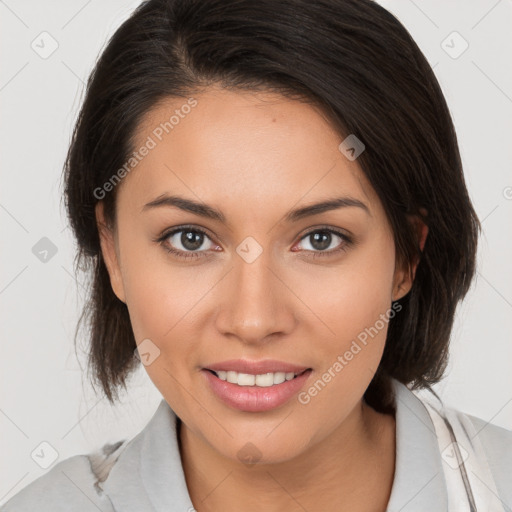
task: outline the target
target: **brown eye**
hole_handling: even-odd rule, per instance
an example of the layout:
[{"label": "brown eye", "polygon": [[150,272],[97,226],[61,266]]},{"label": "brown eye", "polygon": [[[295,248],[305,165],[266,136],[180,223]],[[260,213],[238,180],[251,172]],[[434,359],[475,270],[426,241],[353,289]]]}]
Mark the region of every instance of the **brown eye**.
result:
[{"label": "brown eye", "polygon": [[314,257],[321,256],[329,256],[347,249],[352,242],[348,236],[338,231],[332,229],[322,228],[311,231],[302,237],[301,241],[306,240],[311,248],[305,247],[304,250],[314,253]]},{"label": "brown eye", "polygon": [[188,251],[195,251],[201,248],[204,242],[205,235],[196,231],[190,230],[183,230],[174,233],[173,238],[175,237],[177,233],[182,233],[173,244],[177,241],[181,244],[184,249]]},{"label": "brown eye", "polygon": [[[204,230],[194,227],[188,227],[184,226],[173,230],[162,235],[158,240],[164,247],[167,252],[171,253],[180,258],[196,258],[201,257],[208,247],[205,248],[205,241],[210,239]],[[200,250],[202,248],[205,250]]]}]

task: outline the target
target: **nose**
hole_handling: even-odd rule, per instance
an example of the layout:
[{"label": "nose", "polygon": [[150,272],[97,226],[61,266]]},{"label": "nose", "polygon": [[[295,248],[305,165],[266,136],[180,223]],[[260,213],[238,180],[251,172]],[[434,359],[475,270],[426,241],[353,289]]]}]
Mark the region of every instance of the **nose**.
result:
[{"label": "nose", "polygon": [[293,311],[293,294],[287,286],[286,278],[276,265],[272,265],[265,251],[255,260],[249,263],[242,258],[234,257],[234,267],[224,280],[222,287],[219,291],[220,302],[216,319],[216,327],[222,335],[235,337],[245,344],[260,344],[275,339],[275,335],[285,335],[293,331],[296,321]]}]

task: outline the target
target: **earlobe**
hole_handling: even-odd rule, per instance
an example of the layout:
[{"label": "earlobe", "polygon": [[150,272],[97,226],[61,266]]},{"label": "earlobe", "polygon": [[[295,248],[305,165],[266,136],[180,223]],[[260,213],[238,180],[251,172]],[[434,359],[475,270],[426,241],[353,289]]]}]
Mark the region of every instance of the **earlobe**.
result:
[{"label": "earlobe", "polygon": [[[416,216],[415,220],[418,239],[419,245],[420,250],[423,252],[429,229],[427,225],[420,219]],[[427,214],[425,209],[420,209],[425,217]]]},{"label": "earlobe", "polygon": [[398,300],[405,296],[410,290],[412,286],[413,280],[412,276],[408,277],[409,273],[405,271],[401,271],[397,276],[398,278],[395,283],[393,290],[392,297],[392,301]]},{"label": "earlobe", "polygon": [[[423,252],[429,229],[425,222],[417,216],[414,216],[411,220],[415,227],[417,243],[420,251]],[[416,272],[417,265],[419,264],[420,258],[418,257],[413,266],[412,273],[413,280]],[[426,217],[428,212],[422,207],[420,210],[423,216]]]},{"label": "earlobe", "polygon": [[126,303],[124,289],[115,240],[114,234],[105,221],[103,206],[103,201],[99,201],[95,208],[95,212],[98,232],[100,240],[102,256],[108,271],[112,288],[115,294],[122,302]]},{"label": "earlobe", "polygon": [[[415,278],[416,270],[420,260],[419,256],[409,269],[401,270],[396,274],[395,285],[393,289],[392,300],[394,301],[400,299],[408,293],[412,287]],[[409,219],[415,227],[417,241],[420,252],[423,252],[429,229],[427,225],[418,216],[414,216]],[[421,210],[422,215],[427,216],[427,211],[423,207]]]}]

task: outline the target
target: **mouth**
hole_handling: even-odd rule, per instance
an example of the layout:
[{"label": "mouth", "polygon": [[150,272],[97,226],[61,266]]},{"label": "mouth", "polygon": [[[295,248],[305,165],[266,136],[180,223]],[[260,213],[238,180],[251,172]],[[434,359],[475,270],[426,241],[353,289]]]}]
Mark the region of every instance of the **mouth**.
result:
[{"label": "mouth", "polygon": [[240,373],[233,371],[213,370],[209,368],[203,368],[201,373],[204,375],[207,386],[220,401],[231,408],[246,412],[266,412],[284,406],[306,386],[313,371],[310,367],[297,372],[276,372],[261,374],[252,374]]},{"label": "mouth", "polygon": [[261,380],[264,375],[271,373],[278,376],[278,380],[282,379],[284,375],[284,380],[289,380],[311,368],[304,365],[292,363],[284,360],[269,359],[255,360],[240,358],[214,362],[205,365],[203,369],[213,372],[222,380],[228,379],[236,374],[242,376],[244,381],[251,382],[251,376],[260,377]]},{"label": "mouth", "polygon": [[224,381],[241,386],[258,387],[268,387],[292,380],[312,370],[311,367],[299,372],[270,372],[259,374],[252,374],[233,371],[219,370],[215,371],[208,368],[203,369],[209,372],[221,380]]}]

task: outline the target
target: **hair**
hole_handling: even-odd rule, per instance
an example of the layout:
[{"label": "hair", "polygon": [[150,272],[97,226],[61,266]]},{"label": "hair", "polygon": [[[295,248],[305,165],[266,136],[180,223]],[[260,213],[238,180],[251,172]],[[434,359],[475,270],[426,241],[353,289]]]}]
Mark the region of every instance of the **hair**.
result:
[{"label": "hair", "polygon": [[[320,108],[343,138],[354,133],[366,146],[357,161],[381,201],[393,231],[397,265],[408,267],[419,261],[411,290],[398,301],[402,309],[389,321],[387,338],[381,362],[363,397],[367,403],[380,412],[393,411],[392,377],[414,389],[430,387],[442,378],[447,365],[449,341],[457,305],[465,296],[474,276],[478,236],[481,227],[466,188],[455,130],[442,90],[428,62],[404,26],[391,13],[371,0],[151,0],[142,2],[111,37],[95,65],[86,85],[86,94],[79,113],[64,166],[66,212],[78,246],[74,267],[87,271],[91,280],[89,294],[75,333],[75,344],[80,323],[88,326],[88,368],[112,404],[118,399],[118,390],[126,385],[127,377],[140,363],[134,355],[136,345],[126,304],[114,295],[102,253],[95,215],[96,189],[106,183],[128,160],[134,149],[134,136],[143,116],[165,98],[186,98],[216,84],[228,90],[276,92],[288,98],[308,102]],[[116,198],[119,186],[102,198],[108,226],[116,226]],[[416,214],[430,228],[424,248],[420,251],[417,235],[409,219]]]}]

